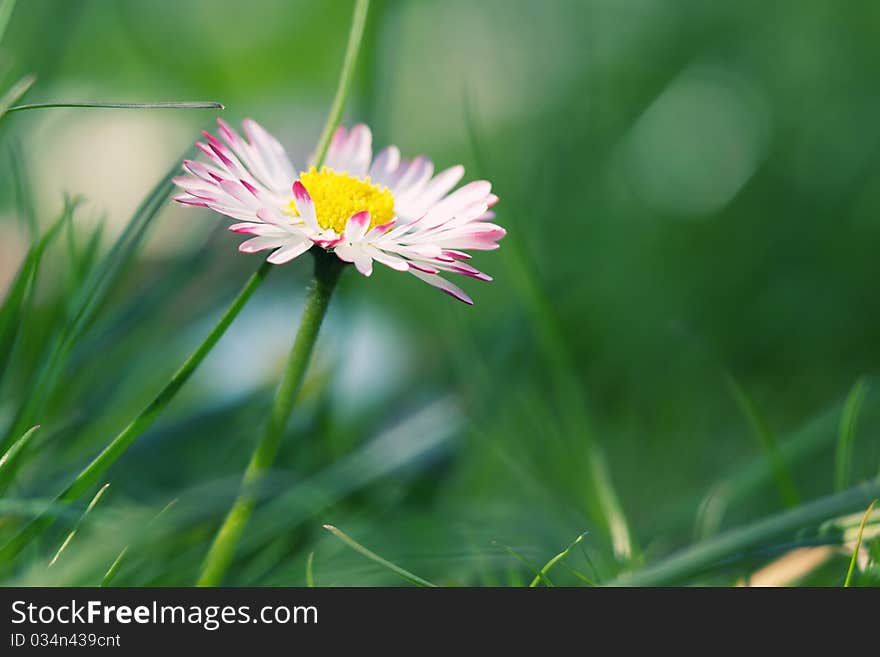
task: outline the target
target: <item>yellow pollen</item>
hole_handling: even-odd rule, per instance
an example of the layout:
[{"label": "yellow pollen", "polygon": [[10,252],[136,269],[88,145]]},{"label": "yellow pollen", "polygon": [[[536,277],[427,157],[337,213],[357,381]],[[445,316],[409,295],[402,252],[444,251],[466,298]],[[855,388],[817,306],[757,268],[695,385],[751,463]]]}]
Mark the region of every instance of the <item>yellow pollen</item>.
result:
[{"label": "yellow pollen", "polygon": [[[344,230],[347,221],[352,215],[362,211],[369,211],[371,219],[368,230],[389,221],[394,217],[394,198],[389,189],[372,184],[369,175],[363,179],[356,178],[344,173],[338,173],[325,166],[318,172],[314,166],[300,175],[300,180],[308,192],[315,206],[318,224],[325,229],[332,229],[341,234]],[[295,216],[299,215],[292,200],[289,208]]]}]

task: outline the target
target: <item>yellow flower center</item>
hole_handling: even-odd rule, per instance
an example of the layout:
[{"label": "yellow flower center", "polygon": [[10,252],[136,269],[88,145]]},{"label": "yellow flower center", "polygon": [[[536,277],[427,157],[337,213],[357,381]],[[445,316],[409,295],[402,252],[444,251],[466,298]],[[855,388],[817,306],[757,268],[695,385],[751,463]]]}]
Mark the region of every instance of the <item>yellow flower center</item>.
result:
[{"label": "yellow flower center", "polygon": [[[354,214],[364,211],[369,211],[371,219],[369,229],[389,221],[394,217],[394,197],[389,189],[372,184],[369,176],[359,179],[344,173],[338,173],[327,167],[322,167],[319,172],[314,166],[300,175],[300,180],[308,192],[315,206],[318,224],[325,229],[332,229],[341,234],[344,230],[347,220]],[[295,216],[299,215],[292,200],[289,208]]]}]

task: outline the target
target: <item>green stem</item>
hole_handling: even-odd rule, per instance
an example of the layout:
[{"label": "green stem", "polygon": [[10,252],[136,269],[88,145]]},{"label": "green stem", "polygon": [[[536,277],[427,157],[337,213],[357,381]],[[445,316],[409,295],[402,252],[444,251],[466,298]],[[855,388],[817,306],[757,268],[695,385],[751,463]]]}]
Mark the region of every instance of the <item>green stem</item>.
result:
[{"label": "green stem", "polygon": [[244,287],[205,339],[184,363],[158,395],[76,478],[53,502],[49,511],[36,518],[0,549],[0,562],[6,562],[13,557],[37,534],[53,522],[59,511],[76,500],[88,491],[108,469],[146,429],[171,401],[216,344],[273,267],[270,263],[265,262],[248,280]]},{"label": "green stem", "polygon": [[272,409],[266,429],[253,454],[243,476],[241,492],[227,515],[206,557],[197,586],[215,586],[220,584],[233,557],[239,539],[256,503],[257,485],[273,464],[283,435],[304,379],[317,337],[331,297],[344,264],[336,257],[318,249],[314,252],[315,260],[314,278],[308,290],[301,323],[282,379],[276,393]]},{"label": "green stem", "polygon": [[334,133],[339,123],[354,76],[355,64],[357,60],[364,32],[369,5],[369,0],[356,0],[343,66],[335,97],[316,149],[315,162],[315,167],[320,169],[325,158]]},{"label": "green stem", "polygon": [[[293,408],[326,307],[342,267],[340,261],[320,250],[313,250],[315,261],[315,277],[308,294],[302,322],[282,381],[278,389],[269,423],[263,436],[255,451],[243,476],[242,489],[235,503],[228,513],[207,554],[197,586],[214,586],[221,582],[232,559],[240,536],[255,505],[254,485],[272,464],[283,432]],[[356,0],[342,69],[333,102],[316,149],[314,165],[319,169],[324,161],[333,135],[338,125],[350,91],[368,12],[369,0]]]},{"label": "green stem", "polygon": [[749,553],[799,529],[816,526],[822,522],[861,508],[880,495],[880,478],[870,482],[761,520],[745,527],[729,531],[717,537],[687,549],[664,560],[608,583],[611,586],[658,586],[675,585],[710,569],[714,566],[736,556]]}]

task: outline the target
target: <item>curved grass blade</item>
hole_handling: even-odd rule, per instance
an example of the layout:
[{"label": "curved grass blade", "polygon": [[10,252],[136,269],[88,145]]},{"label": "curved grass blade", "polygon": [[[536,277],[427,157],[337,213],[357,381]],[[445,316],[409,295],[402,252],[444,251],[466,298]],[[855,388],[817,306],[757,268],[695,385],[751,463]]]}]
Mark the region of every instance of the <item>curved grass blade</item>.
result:
[{"label": "curved grass blade", "polygon": [[868,383],[863,376],[854,385],[847,397],[843,407],[839,428],[835,457],[835,490],[839,491],[845,489],[849,482],[853,448],[858,417],[868,390]]},{"label": "curved grass blade", "polygon": [[211,101],[186,101],[180,102],[127,103],[123,102],[51,102],[27,104],[8,107],[6,113],[11,113],[36,109],[77,108],[124,109],[226,109],[223,104]]},{"label": "curved grass blade", "polygon": [[859,528],[855,547],[852,554],[844,584],[843,583],[844,588],[849,587],[850,585],[857,561],[857,557],[861,547],[863,535],[866,523],[874,508],[878,501],[877,498],[871,502],[862,519]]},{"label": "curved grass blade", "polygon": [[50,568],[55,564],[63,553],[68,547],[88,516],[91,511],[98,503],[110,485],[108,482],[98,491],[86,508],[55,554],[47,566]]},{"label": "curved grass blade", "polygon": [[567,548],[549,560],[536,575],[528,587],[534,588],[541,582],[543,577],[546,576],[550,569],[560,561],[569,555],[572,550],[579,544],[580,544],[588,532],[584,532],[577,537]]},{"label": "curved grass blade", "polygon": [[794,483],[792,473],[781,454],[776,438],[768,423],[755,402],[738,382],[730,373],[725,371],[725,376],[734,399],[748,421],[773,470],[779,492],[784,503],[791,508],[798,505],[800,501],[800,496]]},{"label": "curved grass blade", "polygon": [[328,524],[322,527],[341,540],[353,549],[372,561],[395,573],[404,579],[418,586],[427,587],[436,587],[436,585],[412,573],[381,557],[356,541],[334,526]]},{"label": "curved grass blade", "polygon": [[0,493],[3,493],[11,482],[14,470],[12,465],[19,455],[26,448],[34,434],[40,429],[40,425],[36,425],[29,430],[10,447],[0,458]]}]

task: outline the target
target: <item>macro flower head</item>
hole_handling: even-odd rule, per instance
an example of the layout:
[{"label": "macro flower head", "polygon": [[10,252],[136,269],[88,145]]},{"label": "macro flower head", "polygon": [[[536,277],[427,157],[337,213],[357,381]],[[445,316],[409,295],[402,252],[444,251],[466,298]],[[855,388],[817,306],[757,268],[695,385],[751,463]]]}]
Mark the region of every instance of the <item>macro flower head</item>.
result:
[{"label": "macro flower head", "polygon": [[229,230],[251,236],[238,247],[242,253],[269,251],[268,262],[285,264],[312,248],[322,248],[353,265],[364,277],[372,274],[374,261],[401,272],[407,272],[467,304],[473,303],[468,295],[440,274],[452,273],[490,282],[491,277],[468,264],[471,250],[495,250],[506,231],[494,222],[492,208],[498,200],[487,181],[475,181],[456,188],[464,174],[463,166],[453,166],[435,175],[432,161],[424,156],[403,160],[397,147],[389,146],[373,157],[371,132],[365,124],[336,129],[323,166],[297,170],[276,138],[251,119],[243,120],[244,138],[224,121],[218,118],[220,139],[204,131],[205,141],[196,144],[210,162],[185,160],[182,167],[189,175],[177,177],[173,181],[186,192],[175,200],[185,205],[205,207],[237,220]]}]

